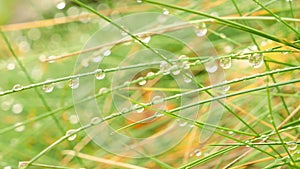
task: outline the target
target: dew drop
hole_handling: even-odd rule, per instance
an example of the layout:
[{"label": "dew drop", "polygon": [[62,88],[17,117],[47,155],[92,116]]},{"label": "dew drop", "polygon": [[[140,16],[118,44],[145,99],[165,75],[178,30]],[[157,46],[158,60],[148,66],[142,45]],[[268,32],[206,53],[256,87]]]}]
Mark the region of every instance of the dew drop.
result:
[{"label": "dew drop", "polygon": [[142,3],[144,1],[140,0],[135,1],[138,3]]},{"label": "dew drop", "polygon": [[177,65],[173,65],[171,68],[171,71],[173,75],[179,75],[181,71],[179,67]]},{"label": "dew drop", "polygon": [[95,76],[97,80],[101,80],[105,78],[106,75],[105,74],[102,69],[98,69],[96,74],[95,75]]},{"label": "dew drop", "polygon": [[194,150],[194,152],[195,156],[199,157],[200,155],[201,157],[202,153],[199,149],[198,149]]},{"label": "dew drop", "polygon": [[211,63],[213,64],[207,64],[206,63],[205,68],[208,73],[213,73],[217,71],[218,67],[215,63]]},{"label": "dew drop", "polygon": [[256,54],[252,54],[248,56],[248,61],[251,67],[252,66],[254,68],[258,68],[262,66],[264,62],[264,55],[261,53],[254,53]]},{"label": "dew drop", "polygon": [[155,78],[155,73],[153,72],[148,72],[146,76],[149,80],[150,78],[150,80]]},{"label": "dew drop", "polygon": [[8,63],[7,65],[7,69],[10,70],[14,70],[15,68],[15,64],[13,63]]},{"label": "dew drop", "polygon": [[13,86],[12,90],[17,91],[19,91],[23,89],[23,86],[19,84],[17,84]]},{"label": "dew drop", "polygon": [[187,124],[187,122],[186,121],[178,120],[177,121],[179,126],[182,127],[186,126]]},{"label": "dew drop", "polygon": [[287,142],[286,145],[287,145],[289,150],[296,150],[297,148],[297,144],[294,142]]},{"label": "dew drop", "polygon": [[6,166],[2,169],[12,169],[12,167],[10,166]]},{"label": "dew drop", "polygon": [[151,38],[151,36],[147,36],[145,37],[144,37],[140,40],[145,43],[146,43],[146,44],[150,42]]},{"label": "dew drop", "polygon": [[230,135],[234,134],[234,132],[232,131],[228,131],[229,136]]},{"label": "dew drop", "polygon": [[77,135],[78,134],[72,134],[76,132],[76,130],[75,129],[71,129],[66,132],[66,136],[70,136],[68,138],[69,141],[72,141],[76,139]]},{"label": "dew drop", "polygon": [[269,138],[269,136],[267,135],[261,135],[261,140],[264,142],[268,140]]},{"label": "dew drop", "polygon": [[98,117],[93,117],[90,122],[92,125],[95,125],[100,123],[101,121],[102,120]]},{"label": "dew drop", "polygon": [[70,123],[73,124],[77,124],[79,121],[79,119],[77,115],[71,115],[69,118]]},{"label": "dew drop", "polygon": [[23,105],[18,103],[16,105],[15,103],[12,107],[12,112],[16,114],[20,114],[23,110]]},{"label": "dew drop", "polygon": [[107,92],[109,90],[107,88],[103,87],[104,88],[100,88],[98,94],[103,94]]},{"label": "dew drop", "polygon": [[137,113],[142,113],[144,111],[144,107],[138,104],[136,104],[132,107],[136,110]]},{"label": "dew drop", "polygon": [[204,23],[200,23],[200,24],[196,30],[195,31],[195,32],[198,37],[202,37],[206,35],[208,31],[206,27],[206,24]]},{"label": "dew drop", "polygon": [[153,104],[159,104],[164,102],[164,99],[160,96],[154,96],[152,99]]},{"label": "dew drop", "polygon": [[164,116],[164,114],[159,112],[156,112],[155,115],[157,118],[160,117]]},{"label": "dew drop", "polygon": [[109,56],[111,54],[111,50],[107,50],[103,52],[103,56]]},{"label": "dew drop", "polygon": [[145,85],[147,82],[147,81],[142,78],[144,77],[140,77],[138,80],[139,80],[138,84],[141,86]]},{"label": "dew drop", "polygon": [[47,93],[49,93],[53,91],[54,89],[54,83],[49,83],[51,84],[45,84],[42,86],[42,90]]},{"label": "dew drop", "polygon": [[231,57],[223,57],[225,58],[221,58],[220,61],[220,66],[224,69],[229,69],[231,67],[232,63]]},{"label": "dew drop", "polygon": [[225,39],[227,36],[225,34],[221,33],[220,36],[221,38]]},{"label": "dew drop", "polygon": [[184,76],[183,79],[185,83],[191,83],[192,81],[191,77],[188,77]]},{"label": "dew drop", "polygon": [[160,64],[160,71],[163,72],[164,75],[166,75],[170,73],[170,66],[166,61],[162,61]]},{"label": "dew drop", "polygon": [[76,79],[70,79],[68,83],[68,85],[71,89],[75,89],[78,88],[80,83],[79,82],[79,78],[74,78]]},{"label": "dew drop", "polygon": [[163,14],[165,15],[169,15],[169,13],[168,9],[164,8],[163,9]]},{"label": "dew drop", "polygon": [[64,1],[62,1],[58,3],[57,2],[56,7],[57,9],[61,10],[65,8],[66,4]]},{"label": "dew drop", "polygon": [[22,125],[22,123],[16,123],[15,126],[16,126],[15,131],[17,132],[21,132],[25,130],[25,125]]}]

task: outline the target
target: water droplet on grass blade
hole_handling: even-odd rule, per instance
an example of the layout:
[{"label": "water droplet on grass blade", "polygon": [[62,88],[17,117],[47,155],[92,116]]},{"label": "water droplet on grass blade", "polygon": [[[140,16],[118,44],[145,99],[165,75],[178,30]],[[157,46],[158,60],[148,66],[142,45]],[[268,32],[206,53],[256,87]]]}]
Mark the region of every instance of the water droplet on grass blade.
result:
[{"label": "water droplet on grass blade", "polygon": [[49,93],[53,91],[54,89],[54,83],[49,83],[51,84],[45,84],[42,86],[42,90],[47,93]]},{"label": "water droplet on grass blade", "polygon": [[264,55],[261,53],[254,53],[256,54],[252,54],[248,56],[248,61],[251,67],[252,66],[254,68],[258,68],[262,66],[264,62]]},{"label": "water droplet on grass blade", "polygon": [[154,96],[152,99],[153,104],[158,104],[163,103],[164,99],[160,96]]},{"label": "water droplet on grass blade", "polygon": [[25,130],[25,125],[22,125],[22,123],[16,123],[15,126],[16,126],[15,131],[17,132],[21,132]]},{"label": "water droplet on grass blade", "polygon": [[194,150],[194,152],[195,156],[199,157],[200,155],[201,157],[202,153],[199,149],[198,149]]},{"label": "water droplet on grass blade", "polygon": [[66,5],[67,4],[63,1],[60,2],[59,1],[56,5],[56,8],[62,10],[60,9],[64,9]]},{"label": "water droplet on grass blade", "polygon": [[221,58],[220,61],[220,66],[224,69],[229,69],[231,67],[232,63],[231,57],[223,57],[225,58]]},{"label": "water droplet on grass blade", "polygon": [[12,112],[16,114],[20,114],[23,110],[23,105],[18,103],[16,105],[15,103],[12,107]]},{"label": "water droplet on grass blade", "polygon": [[103,87],[104,88],[100,88],[98,94],[103,94],[107,92],[109,90],[107,88]]},{"label": "water droplet on grass blade", "polygon": [[164,8],[163,9],[163,14],[165,15],[169,15],[169,13],[168,9]]},{"label": "water droplet on grass blade", "polygon": [[70,136],[68,138],[69,141],[72,141],[76,139],[77,135],[78,134],[72,134],[76,132],[76,130],[75,129],[71,129],[66,132],[66,136]]},{"label": "water droplet on grass blade", "polygon": [[23,89],[23,86],[19,84],[15,84],[17,85],[14,85],[12,89],[15,91],[19,91]]},{"label": "water droplet on grass blade", "polygon": [[138,104],[136,104],[132,107],[136,110],[137,113],[142,113],[143,112],[145,108],[142,106]]},{"label": "water droplet on grass blade", "polygon": [[141,41],[147,44],[148,43],[150,42],[151,38],[151,36],[146,36],[142,38],[141,37]]},{"label": "water droplet on grass blade", "polygon": [[135,1],[138,3],[142,3],[144,1],[140,0]]},{"label": "water droplet on grass blade", "polygon": [[90,122],[92,125],[95,125],[100,123],[101,121],[102,120],[98,117],[93,117]]},{"label": "water droplet on grass blade", "polygon": [[286,145],[287,145],[289,150],[296,150],[297,148],[297,144],[294,142],[287,142]]},{"label": "water droplet on grass blade", "polygon": [[105,78],[106,75],[105,74],[102,69],[98,69],[96,74],[95,75],[95,76],[97,80],[101,80]]},{"label": "water droplet on grass blade", "polygon": [[75,89],[79,87],[80,83],[79,78],[74,78],[76,79],[70,79],[68,83],[68,85],[71,89]]},{"label": "water droplet on grass blade", "polygon": [[195,28],[195,32],[198,37],[202,37],[206,35],[208,31],[206,27],[206,24],[204,23],[200,23],[200,24],[196,30]]}]

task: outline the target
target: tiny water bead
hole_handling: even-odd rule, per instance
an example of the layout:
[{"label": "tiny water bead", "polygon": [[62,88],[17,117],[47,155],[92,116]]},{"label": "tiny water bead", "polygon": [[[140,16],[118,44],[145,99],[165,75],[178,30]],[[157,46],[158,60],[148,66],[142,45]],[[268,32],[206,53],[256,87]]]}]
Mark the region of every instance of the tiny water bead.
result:
[{"label": "tiny water bead", "polygon": [[21,132],[25,130],[25,125],[22,125],[22,123],[16,123],[15,126],[16,127],[15,130],[17,132]]},{"label": "tiny water bead", "polygon": [[134,111],[135,109],[137,113],[141,113],[146,109],[144,107],[138,104],[135,104],[133,107]]},{"label": "tiny water bead", "polygon": [[218,67],[215,63],[211,63],[213,64],[209,64],[205,65],[205,68],[208,73],[213,73],[217,71]]},{"label": "tiny water bead", "polygon": [[152,99],[153,104],[159,104],[164,102],[164,99],[160,96],[154,96]]},{"label": "tiny water bead", "polygon": [[111,54],[111,50],[109,49],[103,52],[103,56],[109,56]]},{"label": "tiny water bead", "polygon": [[98,69],[96,74],[95,75],[95,76],[97,80],[101,80],[105,78],[106,75],[105,74],[102,69]]},{"label": "tiny water bead", "polygon": [[42,90],[47,93],[51,93],[54,89],[54,83],[49,83],[51,84],[45,84],[42,86]]},{"label": "tiny water bead", "polygon": [[185,121],[179,120],[178,118],[177,122],[180,127],[183,127],[187,125],[187,122]]},{"label": "tiny water bead", "polygon": [[73,133],[77,132],[76,131],[75,129],[71,129],[66,132],[66,136],[70,136],[68,138],[69,141],[72,141],[76,139],[77,135]]},{"label": "tiny water bead", "polygon": [[169,74],[170,72],[171,65],[170,67],[169,63],[165,62],[167,61],[162,61],[160,64],[160,72],[161,72],[165,75]]},{"label": "tiny water bead", "polygon": [[64,9],[66,6],[66,5],[65,1],[61,1],[56,4],[56,8],[60,10]]},{"label": "tiny water bead", "polygon": [[140,0],[135,1],[138,3],[142,3],[144,1]]},{"label": "tiny water bead", "polygon": [[289,150],[296,150],[297,148],[297,143],[293,142],[287,142],[286,144]]},{"label": "tiny water bead", "polygon": [[147,82],[143,77],[141,77],[137,80],[140,81],[137,83],[141,86],[145,85]]},{"label": "tiny water bead", "polygon": [[95,125],[100,123],[101,121],[102,120],[98,117],[93,117],[90,122],[92,125]]},{"label": "tiny water bead", "polygon": [[262,66],[264,62],[264,55],[261,53],[254,53],[256,54],[252,54],[248,56],[248,61],[251,67],[252,66],[254,68],[258,68]]},{"label": "tiny water bead", "polygon": [[184,76],[183,79],[185,83],[191,83],[192,82],[192,78],[190,77]]},{"label": "tiny water bead", "polygon": [[75,124],[79,123],[79,119],[77,115],[71,115],[69,118],[69,120],[71,124]]},{"label": "tiny water bead", "polygon": [[20,114],[23,110],[23,105],[18,103],[16,105],[15,103],[12,107],[12,112],[15,114]]},{"label": "tiny water bead", "polygon": [[150,42],[151,38],[151,36],[144,36],[146,37],[142,37],[141,40],[142,42],[147,44],[148,43]]},{"label": "tiny water bead", "polygon": [[23,89],[23,86],[19,84],[17,84],[13,86],[12,90],[15,91],[19,91]]},{"label": "tiny water bead", "polygon": [[179,67],[177,65],[173,65],[171,68],[171,71],[173,75],[179,75],[181,71]]},{"label": "tiny water bead", "polygon": [[164,116],[164,114],[159,112],[156,112],[155,115],[157,118],[160,117]]},{"label": "tiny water bead", "polygon": [[12,169],[12,167],[10,166],[6,166],[2,169]]},{"label": "tiny water bead", "polygon": [[163,14],[165,15],[169,15],[169,13],[170,13],[168,9],[164,8],[163,9]]},{"label": "tiny water bead", "polygon": [[199,157],[200,155],[201,157],[202,153],[199,149],[195,149],[194,152],[195,156]]},{"label": "tiny water bead", "polygon": [[78,88],[80,83],[79,78],[73,78],[75,79],[71,79],[68,81],[68,85],[71,89],[75,89]]},{"label": "tiny water bead", "polygon": [[225,58],[221,58],[220,61],[220,66],[224,69],[229,69],[231,67],[232,63],[231,57],[223,57]]},{"label": "tiny water bead", "polygon": [[98,94],[103,94],[107,92],[109,90],[107,88],[103,87],[104,88],[100,88],[98,92]]},{"label": "tiny water bead", "polygon": [[206,24],[204,23],[200,23],[198,27],[195,31],[195,32],[198,37],[202,37],[206,35],[208,31],[206,27]]},{"label": "tiny water bead", "polygon": [[15,68],[15,64],[13,63],[8,63],[7,66],[7,70],[14,70]]}]

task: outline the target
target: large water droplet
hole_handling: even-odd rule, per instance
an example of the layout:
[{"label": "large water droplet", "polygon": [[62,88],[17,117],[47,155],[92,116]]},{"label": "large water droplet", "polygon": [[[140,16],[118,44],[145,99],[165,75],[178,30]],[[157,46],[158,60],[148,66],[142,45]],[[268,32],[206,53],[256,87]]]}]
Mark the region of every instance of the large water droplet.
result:
[{"label": "large water droplet", "polygon": [[95,75],[95,76],[97,80],[101,80],[105,78],[106,75],[105,74],[102,69],[98,69],[96,74]]},{"label": "large water droplet", "polygon": [[75,89],[79,87],[80,83],[79,78],[74,78],[76,79],[70,79],[68,83],[68,85],[71,89]]},{"label": "large water droplet", "polygon": [[23,105],[18,103],[16,105],[15,103],[12,107],[12,112],[16,114],[20,114],[23,110]]},{"label": "large water droplet", "polygon": [[136,104],[132,107],[136,110],[137,113],[142,113],[144,111],[144,107],[138,104]]},{"label": "large water droplet", "polygon": [[229,69],[231,67],[232,63],[231,57],[223,57],[225,58],[221,58],[220,61],[220,66],[224,69]]},{"label": "large water droplet", "polygon": [[264,55],[261,53],[254,53],[256,54],[252,54],[248,56],[248,61],[251,67],[252,66],[254,68],[258,68],[262,66],[264,62]]},{"label": "large water droplet", "polygon": [[49,93],[53,91],[54,89],[54,83],[49,83],[51,84],[45,84],[42,86],[42,90],[47,93]]},{"label": "large water droplet", "polygon": [[69,141],[72,141],[76,139],[77,135],[78,134],[72,134],[76,132],[76,130],[75,129],[71,129],[66,132],[66,136],[70,136],[68,138]]},{"label": "large water droplet", "polygon": [[296,150],[297,148],[297,144],[294,142],[287,142],[286,145],[287,145],[289,150]]},{"label": "large water droplet", "polygon": [[23,86],[19,84],[17,84],[13,86],[12,90],[17,91],[19,91],[23,89]]}]

